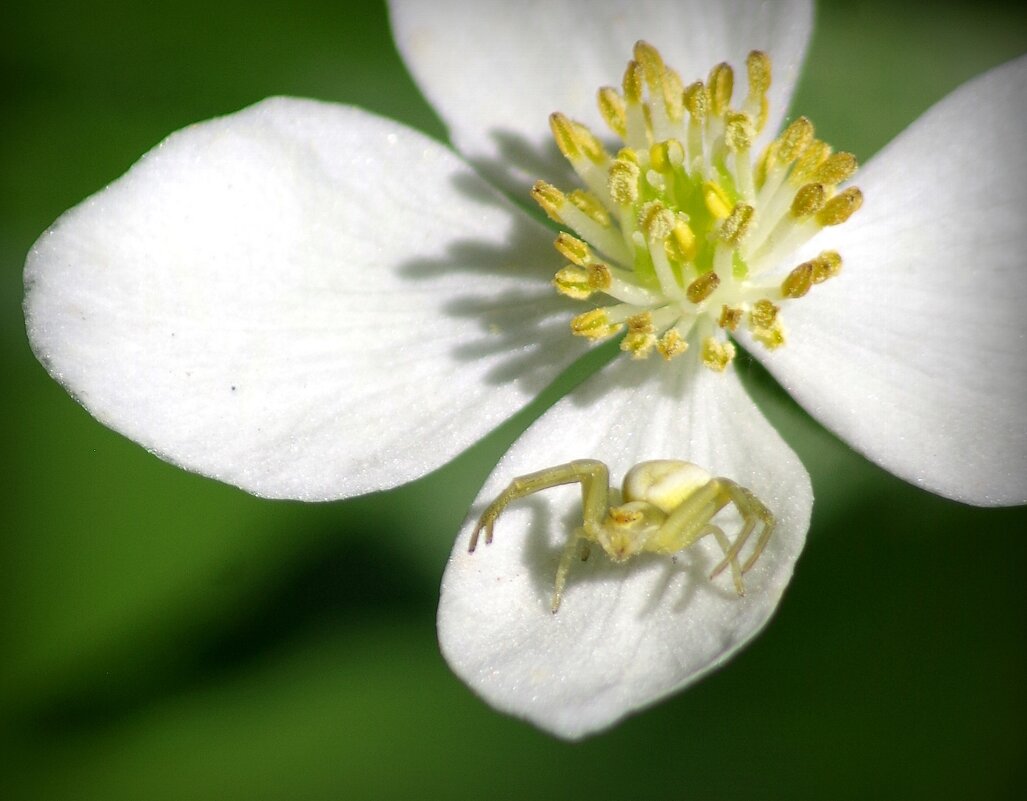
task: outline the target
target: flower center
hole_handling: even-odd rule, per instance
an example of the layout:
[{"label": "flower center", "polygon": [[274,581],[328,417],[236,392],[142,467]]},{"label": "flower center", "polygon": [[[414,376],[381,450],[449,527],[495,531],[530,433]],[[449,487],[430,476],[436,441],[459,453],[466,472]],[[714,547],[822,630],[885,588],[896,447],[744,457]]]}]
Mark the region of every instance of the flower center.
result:
[{"label": "flower center", "polygon": [[779,308],[839,272],[842,262],[838,253],[827,250],[811,261],[789,266],[788,256],[826,226],[844,223],[863,203],[857,187],[838,188],[857,171],[856,159],[816,139],[812,124],[803,116],[794,121],[758,155],[752,154],[753,141],[766,124],[772,65],[767,54],[754,50],[747,58],[748,93],[738,108],[731,107],[735,74],[726,62],[713,67],[706,81],[686,86],[650,44],[637,42],[620,91],[606,86],[597,94],[601,115],[624,145],[614,156],[587,127],[557,112],[549,118],[556,143],[587,188],[566,194],[543,180],[536,183],[531,195],[554,221],[575,233],[560,233],[554,246],[570,263],[557,273],[553,283],[561,293],[581,301],[601,292],[614,301],[574,317],[571,332],[597,341],[626,329],[620,348],[642,359],[655,350],[668,360],[687,351],[690,340],[700,343],[699,357],[708,368],[723,371],[736,353],[727,335],[744,324],[760,344],[772,350],[786,343]]}]

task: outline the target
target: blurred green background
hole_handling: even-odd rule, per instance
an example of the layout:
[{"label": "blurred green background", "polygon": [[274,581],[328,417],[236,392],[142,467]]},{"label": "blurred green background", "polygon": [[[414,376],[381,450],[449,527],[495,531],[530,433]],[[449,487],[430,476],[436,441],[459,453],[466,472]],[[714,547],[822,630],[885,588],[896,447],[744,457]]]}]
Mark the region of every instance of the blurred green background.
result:
[{"label": "blurred green background", "polygon": [[[565,744],[490,710],[449,673],[436,648],[434,619],[439,579],[455,532],[481,481],[518,431],[578,379],[578,372],[498,433],[434,475],[395,491],[326,506],[268,502],[173,468],[97,424],[45,375],[28,350],[20,314],[22,263],[31,243],[60,213],[115,178],[168,132],[277,93],[357,104],[444,138],[443,127],[412,85],[390,41],[384,7],[374,2],[108,2],[9,5],[0,15],[3,121],[0,131],[0,333],[3,352],[3,532],[0,538],[0,797],[5,799],[586,798],[1020,798],[1027,765],[1026,512],[967,508],[923,493],[869,465],[803,415],[754,365],[741,365],[753,391],[812,471],[817,501],[807,549],[778,614],[764,634],[728,666],[693,688],[582,744]],[[937,99],[969,77],[1027,50],[1027,25],[1017,4],[942,4],[927,14],[918,4],[848,2],[824,4],[795,107],[812,117],[825,139],[866,159]]]}]

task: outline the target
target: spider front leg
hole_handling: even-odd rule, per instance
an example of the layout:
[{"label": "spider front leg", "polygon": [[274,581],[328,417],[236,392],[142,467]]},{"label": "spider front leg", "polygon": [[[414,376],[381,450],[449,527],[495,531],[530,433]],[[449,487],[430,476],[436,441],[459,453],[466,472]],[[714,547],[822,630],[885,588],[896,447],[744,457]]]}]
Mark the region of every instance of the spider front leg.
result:
[{"label": "spider front leg", "polygon": [[510,484],[484,511],[474,529],[469,544],[469,552],[474,552],[480,532],[484,529],[486,544],[491,544],[495,522],[507,505],[514,501],[552,487],[580,482],[582,488],[583,522],[585,532],[593,537],[607,509],[609,489],[608,469],[604,463],[594,460],[578,460],[515,478]]}]

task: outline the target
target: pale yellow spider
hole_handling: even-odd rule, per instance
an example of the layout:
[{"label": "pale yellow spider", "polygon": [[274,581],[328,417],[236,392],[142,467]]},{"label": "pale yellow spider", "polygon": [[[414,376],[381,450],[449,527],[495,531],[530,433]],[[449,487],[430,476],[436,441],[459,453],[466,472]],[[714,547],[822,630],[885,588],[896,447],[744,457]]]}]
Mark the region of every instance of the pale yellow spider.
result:
[{"label": "pale yellow spider", "polygon": [[[676,460],[645,461],[632,467],[624,477],[619,505],[610,505],[610,495],[618,492],[609,485],[608,467],[598,460],[578,460],[518,477],[484,510],[471,536],[469,551],[475,551],[480,531],[484,528],[486,545],[492,541],[494,523],[508,503],[554,486],[581,483],[583,504],[583,525],[574,531],[562,555],[556,575],[552,611],[558,611],[570,565],[581,547],[581,560],[588,558],[588,542],[598,542],[613,561],[622,562],[643,551],[670,555],[692,545],[706,535],[714,535],[725,556],[710,574],[711,581],[730,564],[736,593],[744,595],[742,576],[753,567],[770,538],[776,523],[772,513],[750,490],[728,479],[714,476],[692,463]],[[712,519],[722,509],[733,502],[744,522],[733,544]],[[740,566],[737,558],[759,522],[764,526],[747,560]]]}]

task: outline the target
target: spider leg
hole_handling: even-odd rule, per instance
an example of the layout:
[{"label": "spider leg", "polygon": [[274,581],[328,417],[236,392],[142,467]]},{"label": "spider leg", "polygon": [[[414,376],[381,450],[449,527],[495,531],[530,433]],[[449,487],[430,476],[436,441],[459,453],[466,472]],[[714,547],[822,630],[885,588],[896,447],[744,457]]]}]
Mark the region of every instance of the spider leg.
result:
[{"label": "spider leg", "polygon": [[560,605],[568,572],[575,558],[584,552],[582,559],[587,558],[588,550],[584,529],[580,528],[575,530],[574,534],[568,541],[562,553],[555,579],[551,608],[552,613],[556,613]]},{"label": "spider leg", "polygon": [[743,516],[743,527],[731,548],[711,574],[711,579],[715,577],[727,567],[738,555],[749,539],[758,522],[763,524],[763,529],[752,552],[741,568],[742,575],[750,570],[763,552],[775,527],[775,519],[765,505],[749,490],[726,479],[717,479],[722,483],[730,498]]},{"label": "spider leg", "polygon": [[495,520],[511,502],[549,488],[572,483],[582,483],[583,513],[586,532],[593,531],[605,514],[609,489],[607,466],[601,462],[593,460],[578,460],[515,478],[510,484],[484,511],[473,530],[468,551],[473,552],[476,548],[480,532],[484,529],[486,545],[492,542]]},{"label": "spider leg", "polygon": [[[716,539],[725,555],[731,551],[731,542],[720,527],[709,523],[703,530],[701,537],[711,533]],[[742,569],[740,568],[736,558],[730,560],[732,578],[736,594],[743,597],[745,594],[744,584],[742,580]]]}]

